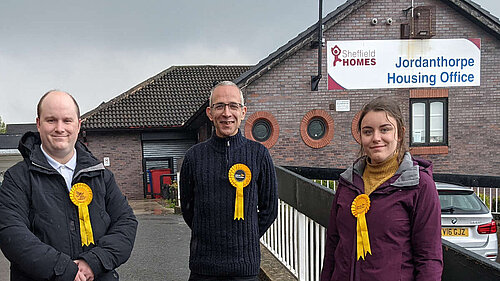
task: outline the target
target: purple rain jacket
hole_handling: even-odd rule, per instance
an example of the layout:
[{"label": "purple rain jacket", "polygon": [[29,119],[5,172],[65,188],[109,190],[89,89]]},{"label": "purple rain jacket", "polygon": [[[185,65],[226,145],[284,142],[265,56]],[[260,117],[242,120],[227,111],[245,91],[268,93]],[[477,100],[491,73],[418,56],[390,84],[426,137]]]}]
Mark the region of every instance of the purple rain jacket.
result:
[{"label": "purple rain jacket", "polygon": [[370,194],[371,207],[365,215],[369,234],[371,253],[366,255],[365,259],[356,260],[356,219],[351,212],[351,204],[357,195],[364,193],[364,185],[362,177],[366,159],[362,158],[340,175],[339,185],[333,201],[325,246],[325,254],[320,281],[440,281],[443,267],[442,256],[440,209],[440,204],[437,191],[432,176],[432,164],[425,160],[417,160],[412,158],[407,152],[396,174]]}]

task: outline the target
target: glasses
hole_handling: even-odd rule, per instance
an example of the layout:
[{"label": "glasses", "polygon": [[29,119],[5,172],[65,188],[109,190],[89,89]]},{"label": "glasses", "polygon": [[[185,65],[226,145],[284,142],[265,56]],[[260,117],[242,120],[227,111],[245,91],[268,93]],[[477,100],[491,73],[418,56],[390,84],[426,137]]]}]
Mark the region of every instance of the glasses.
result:
[{"label": "glasses", "polygon": [[212,104],[212,106],[211,107],[216,111],[220,112],[224,110],[227,105],[231,111],[238,111],[241,107],[242,109],[243,105],[239,103],[232,102],[230,103],[220,103]]}]

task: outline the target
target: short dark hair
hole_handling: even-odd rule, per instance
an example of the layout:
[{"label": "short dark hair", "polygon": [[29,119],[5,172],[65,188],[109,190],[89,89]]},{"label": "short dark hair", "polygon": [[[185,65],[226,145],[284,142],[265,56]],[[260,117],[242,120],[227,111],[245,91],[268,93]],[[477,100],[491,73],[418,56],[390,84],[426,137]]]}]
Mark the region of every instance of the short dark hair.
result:
[{"label": "short dark hair", "polygon": [[[397,124],[395,124],[397,129],[399,141],[396,150],[398,154],[398,161],[401,162],[405,154],[408,150],[404,134],[405,134],[404,118],[402,114],[399,106],[396,101],[390,98],[381,96],[374,99],[368,103],[362,108],[360,116],[358,121],[357,128],[361,137],[361,124],[363,119],[367,113],[373,111],[377,112],[382,111],[395,119]],[[360,150],[359,154],[362,156],[364,153],[362,145],[360,141]]]},{"label": "short dark hair", "polygon": [[68,93],[67,92],[55,89],[54,89],[47,91],[40,99],[37,105],[37,117],[40,118],[41,112],[41,106],[43,101],[48,94],[55,92],[61,92],[67,94],[73,101],[76,108],[78,119],[80,119],[80,111],[78,103],[76,101],[73,96]]}]

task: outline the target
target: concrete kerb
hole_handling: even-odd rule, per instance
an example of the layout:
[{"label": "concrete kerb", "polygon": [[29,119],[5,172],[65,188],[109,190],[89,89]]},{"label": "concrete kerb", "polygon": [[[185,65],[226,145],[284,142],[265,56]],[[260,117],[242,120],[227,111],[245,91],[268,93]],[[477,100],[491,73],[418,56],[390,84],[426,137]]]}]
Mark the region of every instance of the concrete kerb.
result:
[{"label": "concrete kerb", "polygon": [[163,206],[159,201],[163,199],[135,199],[131,200],[128,200],[129,204],[132,208],[133,210],[135,215],[153,214],[156,215],[169,214],[174,213],[174,209],[172,208],[167,208]]},{"label": "concrete kerb", "polygon": [[261,250],[261,267],[259,275],[259,281],[293,281],[298,280],[266,247],[261,244],[260,246]]}]

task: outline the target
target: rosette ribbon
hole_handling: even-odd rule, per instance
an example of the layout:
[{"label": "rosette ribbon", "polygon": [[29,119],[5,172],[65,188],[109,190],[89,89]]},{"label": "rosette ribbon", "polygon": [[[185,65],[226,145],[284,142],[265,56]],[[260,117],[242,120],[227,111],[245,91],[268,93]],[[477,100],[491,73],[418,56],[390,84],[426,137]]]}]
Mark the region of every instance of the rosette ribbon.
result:
[{"label": "rosette ribbon", "polygon": [[364,261],[367,253],[371,254],[371,250],[370,246],[369,235],[365,215],[368,211],[370,207],[370,200],[367,194],[359,194],[353,201],[351,207],[351,212],[357,219],[356,233],[357,239],[357,261],[361,257]]},{"label": "rosette ribbon", "polygon": [[236,189],[235,207],[234,216],[234,220],[238,220],[240,219],[244,220],[244,201],[243,188],[249,184],[251,180],[251,172],[249,168],[244,164],[235,164],[230,168],[228,176],[230,182]]},{"label": "rosette ribbon", "polygon": [[88,207],[93,197],[91,188],[87,184],[83,183],[77,183],[72,186],[69,194],[71,201],[78,207],[80,227],[80,231],[82,246],[87,245],[94,244],[94,240]]}]

